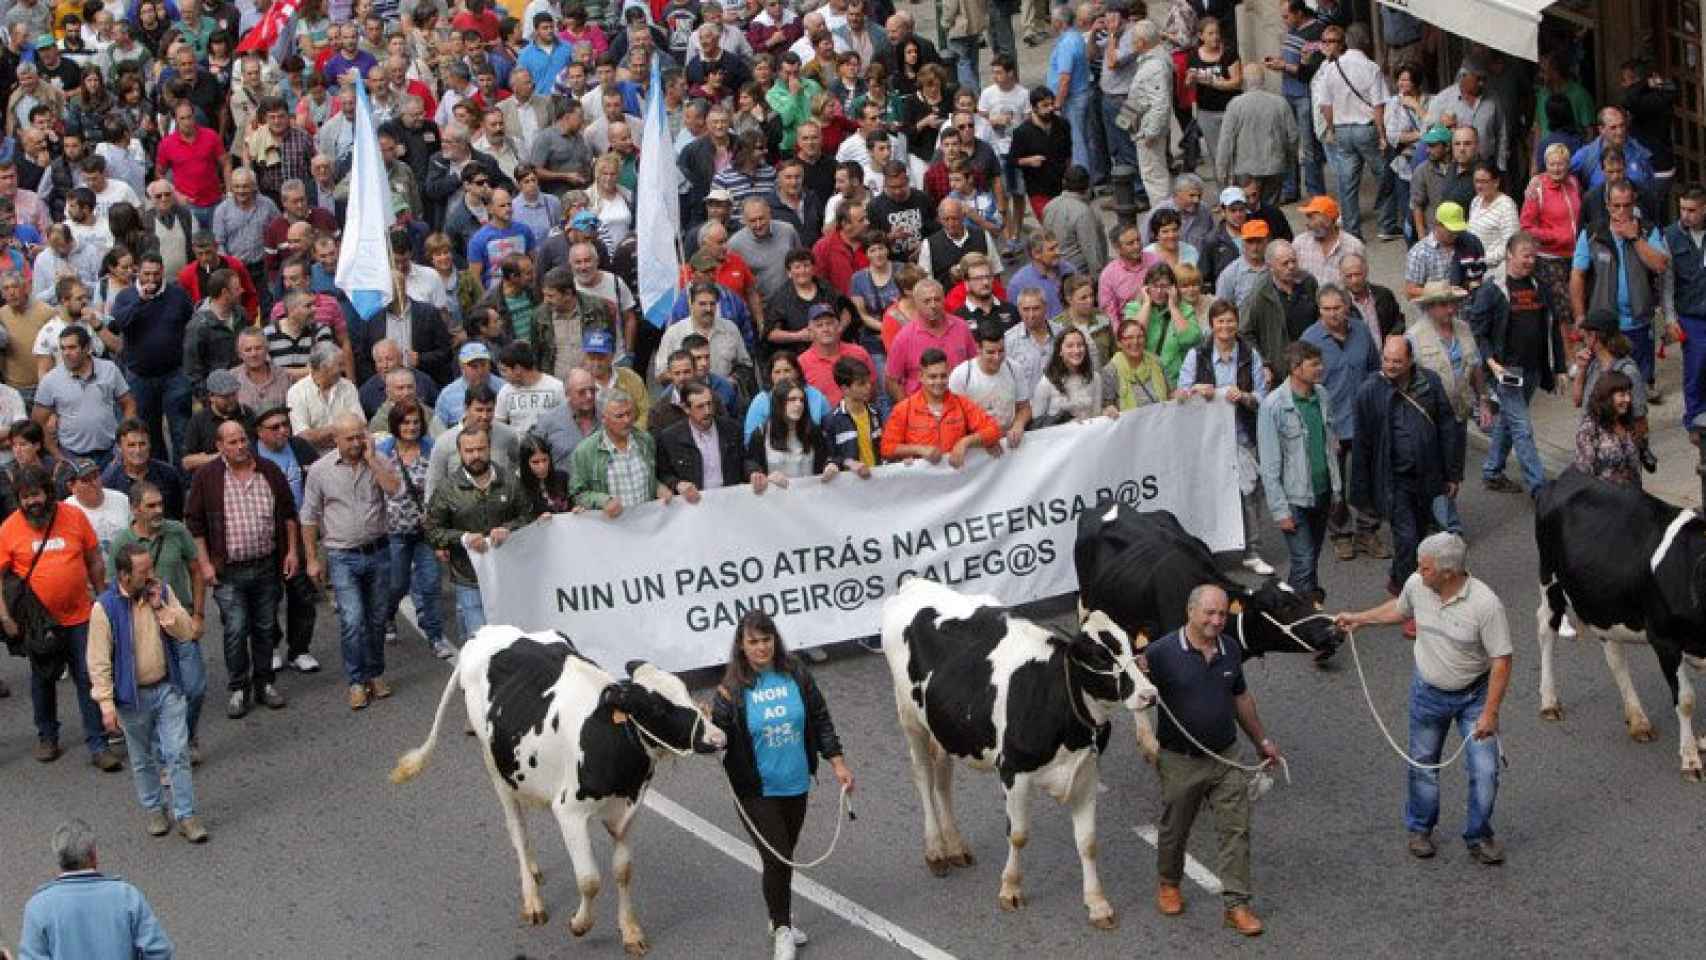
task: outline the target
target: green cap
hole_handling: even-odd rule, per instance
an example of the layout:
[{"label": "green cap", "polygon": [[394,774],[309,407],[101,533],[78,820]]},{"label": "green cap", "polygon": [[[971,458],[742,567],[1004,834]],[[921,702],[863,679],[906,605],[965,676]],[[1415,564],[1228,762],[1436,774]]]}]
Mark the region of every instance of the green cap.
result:
[{"label": "green cap", "polygon": [[1433,124],[1423,135],[1421,139],[1424,144],[1450,144],[1452,139],[1451,130],[1440,124]]}]

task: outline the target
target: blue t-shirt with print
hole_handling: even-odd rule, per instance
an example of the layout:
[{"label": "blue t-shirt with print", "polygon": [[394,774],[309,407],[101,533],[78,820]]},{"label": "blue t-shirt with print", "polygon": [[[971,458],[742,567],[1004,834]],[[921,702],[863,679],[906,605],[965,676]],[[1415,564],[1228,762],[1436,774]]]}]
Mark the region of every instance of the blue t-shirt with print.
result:
[{"label": "blue t-shirt with print", "polygon": [[763,671],[745,693],[746,719],[764,797],[799,796],[809,790],[810,779],[804,736],[806,711],[799,685],[786,673],[773,670]]}]

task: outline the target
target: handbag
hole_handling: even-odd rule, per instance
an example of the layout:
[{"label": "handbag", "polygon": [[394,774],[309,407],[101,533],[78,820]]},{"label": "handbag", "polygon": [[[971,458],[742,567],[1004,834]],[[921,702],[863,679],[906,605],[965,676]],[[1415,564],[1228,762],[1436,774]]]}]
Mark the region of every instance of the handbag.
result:
[{"label": "handbag", "polygon": [[54,624],[45,607],[28,583],[48,544],[58,513],[57,508],[40,540],[27,572],[21,578],[9,570],[0,576],[0,591],[4,592],[6,607],[18,627],[17,636],[5,638],[8,649],[13,656],[28,656],[38,669],[46,668],[55,673],[68,652],[63,642],[55,639],[51,631]]}]

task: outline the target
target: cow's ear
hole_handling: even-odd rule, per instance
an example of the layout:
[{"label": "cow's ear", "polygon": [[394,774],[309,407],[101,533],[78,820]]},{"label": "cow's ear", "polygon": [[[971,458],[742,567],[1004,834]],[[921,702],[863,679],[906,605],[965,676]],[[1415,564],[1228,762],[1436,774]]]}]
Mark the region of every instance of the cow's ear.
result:
[{"label": "cow's ear", "polygon": [[622,684],[612,683],[603,688],[600,694],[599,701],[600,708],[624,709],[626,705],[626,693]]},{"label": "cow's ear", "polygon": [[648,665],[648,661],[641,659],[629,660],[625,665],[625,669],[630,677],[634,677],[638,670]]}]

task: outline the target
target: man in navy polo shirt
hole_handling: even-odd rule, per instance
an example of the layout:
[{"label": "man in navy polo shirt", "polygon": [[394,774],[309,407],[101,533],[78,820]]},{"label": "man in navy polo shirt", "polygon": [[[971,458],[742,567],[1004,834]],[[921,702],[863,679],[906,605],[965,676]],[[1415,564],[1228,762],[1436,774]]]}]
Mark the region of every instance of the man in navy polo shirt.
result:
[{"label": "man in navy polo shirt", "polygon": [[1246,688],[1237,646],[1221,637],[1229,610],[1227,594],[1217,586],[1204,583],[1189,594],[1186,625],[1149,645],[1145,651],[1146,671],[1164,704],[1157,733],[1161,748],[1158,762],[1164,806],[1158,833],[1158,908],[1164,916],[1177,916],[1185,909],[1180,889],[1190,830],[1200,808],[1206,803],[1214,812],[1219,839],[1217,869],[1223,885],[1224,924],[1246,936],[1260,935],[1265,927],[1250,907],[1249,851],[1250,797],[1246,774],[1222,760],[1235,748],[1239,726],[1255,742],[1265,762],[1278,763],[1282,756],[1277,746],[1265,736],[1251,693]]}]

